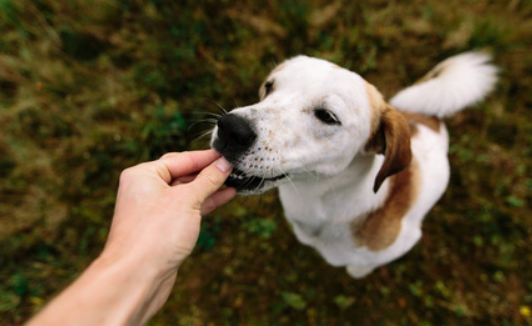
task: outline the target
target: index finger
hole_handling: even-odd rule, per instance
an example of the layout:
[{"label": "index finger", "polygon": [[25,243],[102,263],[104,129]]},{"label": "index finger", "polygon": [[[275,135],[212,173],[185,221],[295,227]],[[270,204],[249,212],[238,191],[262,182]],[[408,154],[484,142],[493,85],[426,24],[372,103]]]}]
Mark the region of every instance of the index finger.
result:
[{"label": "index finger", "polygon": [[194,173],[203,169],[222,155],[213,150],[205,150],[203,151],[196,151],[177,153],[169,153],[164,155],[160,159],[165,165],[173,180],[180,177]]}]

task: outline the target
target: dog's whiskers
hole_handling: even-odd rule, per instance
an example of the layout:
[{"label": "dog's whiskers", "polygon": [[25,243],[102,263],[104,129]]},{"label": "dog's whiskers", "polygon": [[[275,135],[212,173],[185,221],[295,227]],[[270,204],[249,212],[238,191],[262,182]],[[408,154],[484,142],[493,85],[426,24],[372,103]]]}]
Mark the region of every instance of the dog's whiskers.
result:
[{"label": "dog's whiskers", "polygon": [[204,100],[210,104],[213,104],[221,113],[218,118],[220,118],[228,114],[228,111],[220,104],[212,99],[208,98],[207,98]]},{"label": "dog's whiskers", "polygon": [[213,118],[217,120],[218,120],[224,116],[224,115],[216,113],[210,112],[205,113],[209,116],[215,117]]},{"label": "dog's whiskers", "polygon": [[319,174],[313,173],[315,172],[310,171],[304,167],[303,166],[298,168],[300,169],[300,170],[308,175],[312,176],[312,177],[318,181],[320,180],[320,178]]},{"label": "dog's whiskers", "polygon": [[233,99],[233,103],[235,108],[239,108],[240,106],[235,99],[234,101]]},{"label": "dog's whiskers", "polygon": [[255,189],[255,193],[256,192],[262,187],[264,183],[266,178],[265,177],[264,175],[261,180]]},{"label": "dog's whiskers", "polygon": [[212,135],[212,130],[206,130],[208,131],[201,132],[194,140],[194,141],[201,140],[201,138],[202,138]]},{"label": "dog's whiskers", "polygon": [[303,167],[301,167],[301,170],[307,174],[311,176],[318,181],[320,180],[320,178],[319,174],[313,173],[315,172],[310,171]]},{"label": "dog's whiskers", "polygon": [[198,120],[191,124],[188,128],[188,130],[192,129],[193,127],[201,123],[208,123],[210,125],[214,126],[216,125],[218,120],[216,119],[209,118],[207,119],[202,119]]},{"label": "dog's whiskers", "polygon": [[[203,141],[204,139],[208,137],[210,140],[212,133],[212,129],[209,129],[209,130],[196,134],[196,135],[192,141],[192,143],[199,143]],[[208,148],[209,147],[209,143],[207,140],[207,144],[203,144],[202,147]]]},{"label": "dog's whiskers", "polygon": [[[335,183],[328,182],[329,184],[333,184],[333,186],[331,190],[333,191],[333,196],[334,196],[336,200],[338,195],[338,194],[337,190],[336,185]],[[331,180],[331,176],[327,175],[326,174],[327,181],[330,181]]]},{"label": "dog's whiskers", "polygon": [[292,186],[300,199],[303,199],[299,192],[299,191],[293,182],[288,174],[280,167],[278,167],[279,169],[288,181]]},{"label": "dog's whiskers", "polygon": [[250,177],[250,178],[247,179],[242,186],[244,188],[246,188],[252,184],[253,180],[254,179]]}]

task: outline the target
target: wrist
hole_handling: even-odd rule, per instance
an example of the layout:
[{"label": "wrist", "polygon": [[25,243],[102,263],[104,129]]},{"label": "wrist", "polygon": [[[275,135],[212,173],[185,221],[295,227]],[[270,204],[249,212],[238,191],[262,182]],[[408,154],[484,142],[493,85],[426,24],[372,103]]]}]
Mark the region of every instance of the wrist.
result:
[{"label": "wrist", "polygon": [[131,288],[144,289],[144,292],[150,292],[151,289],[158,287],[160,280],[165,278],[168,273],[158,264],[153,263],[150,259],[145,259],[142,255],[126,254],[120,255],[108,250],[104,250],[97,259],[96,258],[89,268],[89,270],[93,270],[97,273],[105,274],[112,278],[116,278],[116,282],[126,288]]},{"label": "wrist", "polygon": [[123,273],[131,273],[133,277],[138,278],[145,282],[155,281],[166,278],[168,274],[173,274],[177,272],[177,267],[181,264],[172,262],[168,257],[158,255],[143,248],[131,248],[124,250],[122,244],[115,243],[111,244],[108,243],[101,254],[92,264],[102,268],[112,267],[123,271]]},{"label": "wrist", "polygon": [[152,264],[143,263],[138,257],[121,257],[117,258],[102,253],[91,265],[87,271],[102,280],[101,284],[106,284],[110,286],[105,290],[109,292],[108,310],[112,310],[119,324],[138,325],[142,324],[157,311],[165,300],[159,303],[159,292],[168,279],[172,278],[171,274],[160,269]]},{"label": "wrist", "polygon": [[134,257],[114,257],[106,253],[97,258],[79,278],[41,311],[36,317],[29,321],[28,325],[82,325],[140,325],[147,321],[161,306],[165,301],[173,284],[175,274],[169,276],[163,275],[159,270],[148,264],[144,264]]}]

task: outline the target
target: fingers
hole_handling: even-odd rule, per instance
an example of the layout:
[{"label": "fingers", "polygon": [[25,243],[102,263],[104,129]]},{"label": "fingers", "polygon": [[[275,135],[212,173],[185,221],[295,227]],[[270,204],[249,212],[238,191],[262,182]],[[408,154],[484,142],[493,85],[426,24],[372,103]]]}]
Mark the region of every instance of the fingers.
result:
[{"label": "fingers", "polygon": [[[170,153],[166,154],[159,159],[165,166],[172,179],[177,179],[180,177],[194,173],[206,167],[220,157],[220,154],[213,150],[206,150],[204,151],[198,151],[178,153]],[[171,179],[166,182],[170,183]]]},{"label": "fingers", "polygon": [[232,170],[232,166],[222,157],[201,171],[195,179],[195,180],[185,185],[184,186],[190,189],[191,192],[194,193],[201,202],[197,204],[200,204],[222,186]]},{"label": "fingers", "polygon": [[231,188],[225,189],[216,193],[218,189],[222,186],[233,168],[228,161],[213,150],[201,151],[178,153],[170,153],[165,155],[156,161],[144,163],[138,165],[125,171],[124,176],[141,174],[150,175],[155,174],[164,182],[177,190],[176,188],[187,187],[180,190],[184,190],[192,204],[194,209],[201,210],[202,215],[209,212],[233,198],[235,194],[235,190]]},{"label": "fingers", "polygon": [[235,197],[237,191],[233,188],[226,188],[216,192],[206,199],[201,207],[201,215],[203,216],[209,213],[219,206],[223,205],[228,202]]},{"label": "fingers", "polygon": [[174,187],[179,185],[189,183],[193,181],[197,176],[198,174],[196,173],[194,173],[189,175],[181,177],[180,177],[174,180],[170,183],[170,186]]},{"label": "fingers", "polygon": [[159,160],[142,163],[127,169],[122,172],[121,179],[122,183],[135,176],[142,175],[146,173],[154,173],[159,176],[159,178],[168,184],[172,182],[172,180],[189,175],[202,169],[216,160],[221,155],[213,150],[206,150],[204,151],[198,151],[178,153],[169,153],[162,156]]}]

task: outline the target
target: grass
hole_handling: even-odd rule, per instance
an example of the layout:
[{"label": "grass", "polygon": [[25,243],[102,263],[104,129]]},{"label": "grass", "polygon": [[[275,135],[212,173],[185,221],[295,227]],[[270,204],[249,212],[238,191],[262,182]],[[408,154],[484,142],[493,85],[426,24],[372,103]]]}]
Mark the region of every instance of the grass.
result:
[{"label": "grass", "polygon": [[180,273],[179,281],[166,306],[148,325],[532,325],[531,210],[532,104],[532,4],[529,0],[497,1],[332,1],[248,1],[93,0],[0,0],[0,286],[0,318],[5,325],[19,325],[78,275],[102,249],[113,211],[118,175],[122,169],[170,151],[205,148],[207,140],[197,137],[211,127],[201,122],[220,109],[257,102],[257,88],[273,66],[288,57],[301,53],[325,58],[359,73],[389,96],[414,81],[436,63],[450,55],[473,49],[490,49],[501,71],[499,87],[485,102],[446,121],[450,130],[452,177],[448,192],[425,219],[423,240],[409,254],[360,281],[351,280],[343,270],[328,266],[313,250],[298,243],[286,224],[275,191],[260,197],[238,199],[205,219],[198,247]]}]

